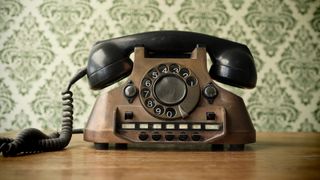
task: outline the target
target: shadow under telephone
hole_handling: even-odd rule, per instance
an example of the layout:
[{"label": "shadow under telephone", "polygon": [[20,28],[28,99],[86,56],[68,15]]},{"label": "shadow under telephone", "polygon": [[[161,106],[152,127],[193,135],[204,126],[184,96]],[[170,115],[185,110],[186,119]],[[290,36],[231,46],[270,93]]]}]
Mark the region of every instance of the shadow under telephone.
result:
[{"label": "shadow under telephone", "polygon": [[[26,129],[17,135],[16,139],[6,138],[0,138],[0,151],[5,156],[10,156],[47,151],[52,151],[64,149],[69,144],[72,134],[73,111],[71,86],[78,80],[87,75],[91,89],[100,90],[128,76],[126,83],[110,91],[103,91],[96,101],[84,131],[84,140],[94,143],[97,149],[107,149],[109,144],[124,145],[131,143],[151,143],[196,144],[203,143],[210,144],[214,147],[220,147],[224,145],[230,145],[230,150],[243,150],[245,144],[252,143],[256,140],[255,130],[243,101],[240,97],[219,87],[213,80],[230,85],[243,88],[254,88],[257,80],[257,75],[252,55],[246,46],[238,43],[215,37],[197,33],[177,31],[159,31],[136,34],[98,42],[94,45],[90,53],[87,67],[79,71],[71,80],[66,90],[62,92],[63,100],[63,115],[61,132],[47,135],[34,128]],[[206,52],[210,56],[212,63],[209,72],[207,71]],[[133,51],[135,59],[134,65],[129,56]]]}]

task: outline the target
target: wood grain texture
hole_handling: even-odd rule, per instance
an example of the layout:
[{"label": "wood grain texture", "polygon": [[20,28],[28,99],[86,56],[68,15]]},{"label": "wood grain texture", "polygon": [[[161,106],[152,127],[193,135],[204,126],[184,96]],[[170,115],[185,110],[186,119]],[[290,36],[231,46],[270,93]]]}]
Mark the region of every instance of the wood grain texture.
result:
[{"label": "wood grain texture", "polygon": [[82,141],[82,135],[74,135],[70,144],[65,151],[43,153],[25,156],[4,158],[0,155],[0,179],[23,179],[25,180],[32,179],[128,179],[132,180],[139,179],[182,179],[186,180],[191,179],[296,179],[320,179],[320,133],[257,133],[257,143],[246,146],[246,151],[242,152],[211,152],[208,145],[194,147],[190,146],[174,145],[167,146],[159,145],[130,145],[128,150],[115,150],[111,147],[108,151],[95,150],[92,144]]}]

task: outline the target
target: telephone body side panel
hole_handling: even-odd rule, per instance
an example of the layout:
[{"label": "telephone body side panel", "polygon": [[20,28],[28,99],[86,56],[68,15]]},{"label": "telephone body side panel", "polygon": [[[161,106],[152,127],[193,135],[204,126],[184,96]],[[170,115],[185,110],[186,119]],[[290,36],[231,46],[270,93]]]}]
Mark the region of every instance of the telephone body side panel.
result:
[{"label": "telephone body side panel", "polygon": [[[255,130],[242,98],[232,93],[221,88],[214,83],[207,70],[206,57],[206,49],[202,47],[195,48],[190,58],[151,58],[145,57],[145,49],[142,47],[135,47],[134,52],[135,60],[132,71],[126,83],[110,91],[103,91],[96,101],[84,131],[84,140],[96,143],[197,143],[220,144],[246,144],[255,142]],[[164,112],[158,117],[146,111],[152,112],[155,107],[148,109],[141,103],[145,103],[146,99],[141,96],[142,81],[146,75],[151,69],[156,68],[163,64],[167,66],[171,64],[177,64],[180,68],[185,67],[196,79],[197,86],[198,90],[188,89],[186,95],[181,103],[183,107],[181,111],[180,104],[176,105],[175,113],[178,118],[174,119],[169,119],[161,118],[166,115]],[[129,101],[124,94],[124,88],[129,84],[133,85],[137,89],[137,94]],[[217,94],[210,103],[203,93],[208,84],[216,89]],[[190,107],[187,103],[189,100],[195,102]],[[165,105],[162,111],[171,107]],[[182,110],[187,108],[187,113]]]}]

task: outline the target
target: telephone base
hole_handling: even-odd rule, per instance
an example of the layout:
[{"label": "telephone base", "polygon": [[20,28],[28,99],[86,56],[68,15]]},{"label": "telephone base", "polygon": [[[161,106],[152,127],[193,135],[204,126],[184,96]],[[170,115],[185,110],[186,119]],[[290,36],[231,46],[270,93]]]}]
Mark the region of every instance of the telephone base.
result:
[{"label": "telephone base", "polygon": [[143,144],[214,144],[212,149],[238,151],[244,150],[244,144],[254,143],[256,140],[255,130],[242,98],[218,86],[212,79],[207,72],[206,58],[206,49],[203,47],[198,47],[193,50],[190,58],[151,58],[147,56],[144,47],[136,47],[134,51],[135,59],[135,65],[127,81],[118,87],[111,90],[104,90],[97,99],[91,113],[84,132],[84,140],[91,142],[108,143],[116,143],[115,149],[127,146],[119,144]]}]

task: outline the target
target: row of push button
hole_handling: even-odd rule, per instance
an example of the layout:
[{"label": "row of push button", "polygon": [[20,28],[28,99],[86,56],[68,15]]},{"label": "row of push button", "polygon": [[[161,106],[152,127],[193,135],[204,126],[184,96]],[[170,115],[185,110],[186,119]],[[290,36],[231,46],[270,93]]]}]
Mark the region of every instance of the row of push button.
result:
[{"label": "row of push button", "polygon": [[122,123],[121,126],[122,129],[133,130],[138,129],[142,129],[148,130],[146,129],[163,130],[161,129],[168,130],[203,130],[201,129],[208,130],[219,130],[220,128],[220,124],[205,123],[197,124],[189,124],[185,123],[177,124],[167,124],[155,123],[151,124],[145,123]]},{"label": "row of push button", "polygon": [[[157,141],[161,140],[162,136],[160,133],[156,132],[154,132],[153,134],[152,132],[151,138],[152,140]],[[182,132],[182,133],[178,135],[178,140],[181,141],[186,141],[190,138],[189,137],[186,133]],[[145,132],[141,132],[138,137],[141,141],[145,141],[149,138],[149,134],[148,134]],[[171,133],[166,133],[164,137],[166,141],[171,141],[175,139],[175,135]],[[197,133],[193,133],[191,136],[191,139],[194,141],[200,141],[201,139],[201,135]]]}]

